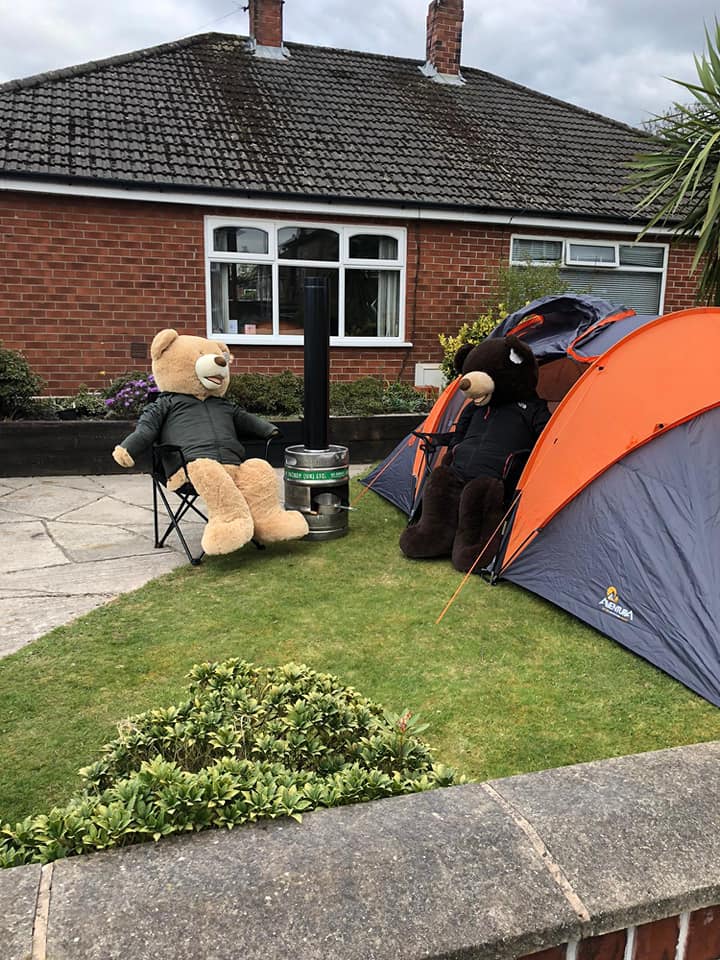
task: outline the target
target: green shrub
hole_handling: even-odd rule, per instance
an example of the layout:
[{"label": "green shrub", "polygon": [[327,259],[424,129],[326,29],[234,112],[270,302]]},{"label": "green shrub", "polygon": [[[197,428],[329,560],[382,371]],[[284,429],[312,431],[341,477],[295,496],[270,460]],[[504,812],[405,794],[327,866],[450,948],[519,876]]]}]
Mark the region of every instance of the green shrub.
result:
[{"label": "green shrub", "polygon": [[226,398],[238,404],[249,412],[278,417],[294,417],[302,414],[304,394],[303,378],[294,374],[289,370],[277,375],[246,373],[231,376]]},{"label": "green shrub", "polygon": [[537,299],[547,296],[563,294],[571,288],[561,276],[561,267],[559,263],[536,265],[529,261],[521,265],[516,265],[499,268],[496,277],[493,299],[504,305],[505,313],[508,315]]},{"label": "green shrub", "polygon": [[32,398],[41,392],[44,386],[43,380],[32,372],[27,360],[20,352],[0,347],[0,418],[12,419],[24,416],[32,410]]},{"label": "green shrub", "polygon": [[440,366],[446,380],[451,381],[456,375],[453,365],[453,359],[458,349],[465,343],[479,343],[505,318],[532,301],[547,296],[563,294],[570,289],[569,285],[561,276],[561,268],[559,263],[536,265],[529,261],[524,264],[498,268],[494,278],[493,289],[489,301],[492,305],[473,321],[463,324],[455,335],[440,334],[439,339],[444,355]]},{"label": "green shrub", "polygon": [[106,403],[100,394],[89,390],[86,386],[82,385],[74,396],[65,398],[54,398],[54,405],[58,414],[62,416],[61,411],[73,412],[78,418],[104,418],[107,413]]},{"label": "green shrub", "polygon": [[339,381],[330,383],[329,396],[330,414],[337,416],[353,415],[358,416],[367,416],[384,412],[383,401],[384,384],[382,380],[372,377],[365,377],[355,381],[347,382]]},{"label": "green shrub", "polygon": [[453,365],[454,358],[459,348],[466,343],[479,343],[488,335],[507,314],[503,305],[501,304],[494,308],[490,308],[486,313],[482,314],[473,321],[462,325],[454,336],[450,335],[440,334],[439,339],[444,354],[441,364],[441,370],[446,381],[452,381],[457,375]]},{"label": "green shrub", "polygon": [[428,412],[437,397],[437,391],[429,390],[420,391],[410,384],[398,381],[394,381],[385,383],[382,395],[383,410],[388,413],[399,413],[404,412],[419,413]]},{"label": "green shrub", "polygon": [[451,769],[433,763],[430,750],[417,736],[424,728],[408,711],[392,716],[331,675],[315,673],[302,665],[290,664],[265,670],[234,658],[225,662],[196,665],[190,673],[189,699],[176,706],[148,711],[119,725],[119,736],[103,748],[100,760],[80,771],[86,786],[67,805],[0,829],[0,867],[52,861],[58,858],[174,834],[286,816],[300,820],[304,811],[421,791],[462,781]]}]

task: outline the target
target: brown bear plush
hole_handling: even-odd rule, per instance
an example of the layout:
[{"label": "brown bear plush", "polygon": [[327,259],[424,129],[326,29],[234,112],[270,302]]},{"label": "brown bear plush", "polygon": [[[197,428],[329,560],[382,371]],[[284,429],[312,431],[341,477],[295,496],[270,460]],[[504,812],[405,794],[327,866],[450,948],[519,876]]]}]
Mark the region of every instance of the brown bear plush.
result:
[{"label": "brown bear plush", "polygon": [[530,348],[515,336],[490,338],[475,346],[463,345],[454,358],[455,369],[462,377],[459,387],[471,401],[463,409],[444,462],[432,472],[423,494],[420,520],[406,527],[400,539],[401,550],[408,558],[419,559],[451,555],[456,570],[468,571],[477,563],[479,568],[493,557],[499,545],[498,527],[504,514],[503,470],[510,454],[531,448],[551,416],[546,403],[537,396],[538,364]]},{"label": "brown bear plush", "polygon": [[[274,425],[241,409],[223,398],[229,384],[229,350],[223,343],[192,336],[180,336],[174,329],[164,329],[156,335],[151,346],[152,370],[161,393],[156,401],[145,408],[134,431],[113,450],[113,458],[122,467],[132,467],[138,454],[156,442],[174,444],[182,448],[191,482],[208,507],[208,522],[202,537],[202,548],[209,555],[227,554],[243,546],[253,537],[262,543],[301,538],[309,532],[307,522],[300,512],[282,510],[276,478],[270,463],[261,459],[246,459],[240,437],[266,439],[277,432]],[[187,481],[180,463],[172,465],[167,488],[176,489]]]}]

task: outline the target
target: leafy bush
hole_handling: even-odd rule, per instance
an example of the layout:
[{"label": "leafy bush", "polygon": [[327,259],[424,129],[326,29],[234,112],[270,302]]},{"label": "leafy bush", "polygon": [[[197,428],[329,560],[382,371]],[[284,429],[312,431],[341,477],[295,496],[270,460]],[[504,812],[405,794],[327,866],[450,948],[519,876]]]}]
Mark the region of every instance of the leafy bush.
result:
[{"label": "leafy bush", "polygon": [[0,347],[0,417],[12,419],[27,415],[32,410],[32,398],[43,390],[44,383],[41,378],[32,372],[27,360],[20,352]]},{"label": "leafy bush", "polygon": [[382,380],[372,377],[365,377],[355,381],[347,382],[339,381],[330,383],[329,398],[330,413],[337,416],[350,415],[367,416],[383,412],[383,399],[384,385]]},{"label": "leafy bush", "polygon": [[482,314],[473,321],[462,325],[454,336],[440,334],[439,339],[444,355],[441,364],[441,371],[448,382],[454,379],[457,375],[453,365],[454,358],[459,348],[466,343],[476,344],[482,341],[497,325],[507,314],[502,304],[494,308],[490,308],[486,313]]},{"label": "leafy bush", "polygon": [[91,391],[83,385],[74,396],[66,398],[55,398],[54,403],[59,415],[62,416],[62,411],[73,412],[78,418],[101,418],[105,417],[107,410],[105,402],[99,393]]},{"label": "leafy bush", "polygon": [[390,413],[404,412],[421,413],[429,411],[438,395],[437,389],[429,388],[419,390],[410,384],[399,381],[393,381],[385,383],[383,391],[382,398],[383,411]]},{"label": "leafy bush", "polygon": [[249,412],[279,417],[294,417],[302,414],[304,394],[303,378],[294,374],[289,370],[277,375],[270,375],[247,373],[231,376],[226,398],[238,404]]},{"label": "leafy bush", "polygon": [[524,264],[499,268],[495,280],[494,300],[504,305],[505,313],[509,315],[532,301],[546,296],[563,294],[569,290],[570,286],[561,276],[561,268],[559,263],[535,265],[529,261]]},{"label": "leafy bush", "polygon": [[479,343],[507,316],[531,302],[545,296],[560,295],[570,290],[569,285],[561,276],[560,264],[534,265],[529,261],[525,264],[499,268],[495,276],[493,293],[490,298],[491,306],[473,321],[462,325],[455,335],[440,334],[439,339],[444,355],[441,366],[444,377],[450,382],[456,375],[453,366],[453,359],[458,349],[465,343]]},{"label": "leafy bush", "polygon": [[188,700],[176,706],[148,711],[119,725],[119,736],[103,748],[100,760],[80,771],[86,787],[64,806],[0,829],[0,867],[52,861],[58,858],[174,834],[286,816],[300,820],[304,811],[421,791],[464,781],[450,769],[433,763],[429,748],[416,737],[424,728],[407,710],[400,716],[389,714],[331,675],[319,674],[295,663],[263,670],[238,659],[193,666]]},{"label": "leafy bush", "polygon": [[159,391],[152,374],[144,374],[138,375],[128,374],[127,379],[119,378],[113,383],[117,384],[115,392],[107,394],[104,404],[108,416],[116,418],[135,419],[140,416],[145,406],[157,398]]}]

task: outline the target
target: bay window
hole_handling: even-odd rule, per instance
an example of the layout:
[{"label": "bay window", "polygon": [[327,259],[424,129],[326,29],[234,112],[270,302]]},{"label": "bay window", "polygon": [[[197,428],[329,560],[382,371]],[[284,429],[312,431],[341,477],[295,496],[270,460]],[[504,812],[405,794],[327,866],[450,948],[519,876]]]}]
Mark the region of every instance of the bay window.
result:
[{"label": "bay window", "polygon": [[240,220],[208,216],[206,224],[208,335],[232,343],[302,343],[305,322],[304,311],[305,281],[313,277],[327,280],[332,344],[336,345],[395,346],[404,342],[404,302],[406,255],[406,231],[398,228]]}]

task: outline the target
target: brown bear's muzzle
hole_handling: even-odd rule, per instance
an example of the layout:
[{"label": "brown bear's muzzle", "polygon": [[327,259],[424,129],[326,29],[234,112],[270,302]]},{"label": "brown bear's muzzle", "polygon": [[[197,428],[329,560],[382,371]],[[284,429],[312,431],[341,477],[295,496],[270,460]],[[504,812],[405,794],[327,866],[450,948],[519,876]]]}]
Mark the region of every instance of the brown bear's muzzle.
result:
[{"label": "brown bear's muzzle", "polygon": [[459,389],[465,393],[476,405],[483,406],[489,403],[495,388],[495,384],[492,378],[484,371],[471,371],[465,374],[459,384]]}]

